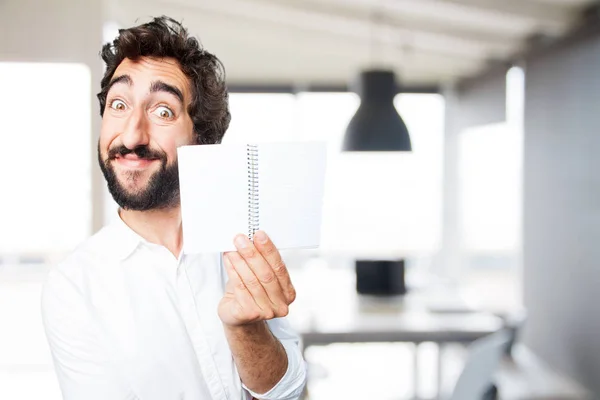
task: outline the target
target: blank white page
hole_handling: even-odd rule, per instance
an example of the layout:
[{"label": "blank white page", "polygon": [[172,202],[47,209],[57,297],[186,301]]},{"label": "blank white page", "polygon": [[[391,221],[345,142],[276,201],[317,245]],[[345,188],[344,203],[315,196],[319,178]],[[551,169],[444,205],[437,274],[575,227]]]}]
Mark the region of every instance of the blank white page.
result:
[{"label": "blank white page", "polygon": [[326,142],[291,142],[289,143],[262,143],[258,145],[259,173],[259,228],[267,233],[279,249],[310,247],[318,247],[320,243],[321,224],[326,166]]},{"label": "blank white page", "polygon": [[235,144],[221,145],[197,145],[178,147],[178,155],[183,232],[183,253],[221,252],[235,250],[233,243],[235,235],[239,233],[247,234],[248,230],[248,177],[246,145]]}]

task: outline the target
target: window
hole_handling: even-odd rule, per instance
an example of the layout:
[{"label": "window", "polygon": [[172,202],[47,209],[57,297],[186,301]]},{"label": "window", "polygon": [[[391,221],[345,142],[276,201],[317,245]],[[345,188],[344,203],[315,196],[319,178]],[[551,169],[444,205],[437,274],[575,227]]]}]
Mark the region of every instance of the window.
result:
[{"label": "window", "polygon": [[322,231],[322,250],[353,255],[376,255],[381,256],[403,254],[404,250],[431,252],[438,244],[441,223],[442,197],[443,127],[444,101],[440,95],[428,94],[401,94],[396,97],[395,104],[409,128],[413,145],[413,153],[340,153],[340,147],[347,124],[359,105],[359,97],[352,93],[303,93],[296,94],[230,94],[232,124],[223,142],[307,140],[324,140],[329,145],[329,163]]},{"label": "window", "polygon": [[295,107],[295,97],[290,94],[230,94],[230,110],[232,117],[230,126],[223,139],[223,143],[239,143],[271,141],[282,141],[294,139]]},{"label": "window", "polygon": [[464,267],[460,279],[465,289],[466,297],[475,300],[478,306],[494,311],[505,312],[520,308],[522,304],[521,276],[522,228],[523,120],[524,74],[521,68],[512,68],[507,75],[507,120],[502,123],[472,128],[461,133],[459,137],[459,208],[460,256]]},{"label": "window", "polygon": [[463,251],[469,254],[507,256],[513,258],[520,253],[521,243],[521,221],[523,146],[522,111],[523,104],[524,80],[523,71],[518,68],[512,68],[507,75],[507,122],[472,128],[461,133],[459,140],[459,187],[461,226],[461,240]]},{"label": "window", "polygon": [[2,92],[0,107],[4,114],[0,138],[0,148],[4,149],[0,162],[3,187],[0,210],[0,255],[7,257],[42,257],[69,251],[89,235],[91,223],[91,151],[91,84],[90,71],[86,66],[77,64],[14,63],[0,63],[0,85]]},{"label": "window", "polygon": [[505,123],[467,130],[461,134],[459,148],[460,203],[462,219],[462,245],[466,252],[477,253],[513,254],[519,250],[520,242],[520,220],[522,139],[520,134]]}]

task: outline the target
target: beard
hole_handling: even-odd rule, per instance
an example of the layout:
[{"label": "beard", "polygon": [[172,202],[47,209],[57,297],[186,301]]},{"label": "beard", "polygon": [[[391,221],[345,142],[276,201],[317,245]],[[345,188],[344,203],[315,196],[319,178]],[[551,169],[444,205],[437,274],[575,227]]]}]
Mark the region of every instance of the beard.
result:
[{"label": "beard", "polygon": [[[108,189],[116,203],[123,209],[127,210],[144,211],[170,208],[178,205],[180,199],[178,165],[177,160],[171,165],[167,165],[167,157],[165,152],[151,149],[147,146],[139,146],[133,150],[121,145],[110,149],[106,160],[103,160],[100,150],[100,146],[98,143],[98,161],[103,174],[107,182]],[[124,156],[133,153],[142,159],[156,159],[160,161],[160,169],[149,176],[146,186],[136,190],[128,190],[119,180],[112,164],[117,155]],[[142,178],[144,172],[138,171],[128,171],[123,178],[130,180],[137,180]]]}]

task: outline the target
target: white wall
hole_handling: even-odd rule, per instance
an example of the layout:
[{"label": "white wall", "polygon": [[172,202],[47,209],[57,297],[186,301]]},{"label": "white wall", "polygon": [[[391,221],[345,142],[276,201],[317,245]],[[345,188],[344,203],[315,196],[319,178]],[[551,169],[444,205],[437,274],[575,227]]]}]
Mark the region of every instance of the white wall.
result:
[{"label": "white wall", "polygon": [[524,168],[524,302],[530,315],[525,334],[525,340],[536,352],[558,369],[566,372],[600,394],[600,207],[600,108],[600,32],[595,36],[528,61],[526,70]]}]

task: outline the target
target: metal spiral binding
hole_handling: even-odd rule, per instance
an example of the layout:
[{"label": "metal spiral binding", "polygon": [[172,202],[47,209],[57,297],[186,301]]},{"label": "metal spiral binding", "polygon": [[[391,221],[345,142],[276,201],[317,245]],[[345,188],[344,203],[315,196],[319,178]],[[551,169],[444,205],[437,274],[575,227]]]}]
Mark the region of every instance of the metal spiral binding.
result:
[{"label": "metal spiral binding", "polygon": [[258,160],[258,145],[254,144],[247,144],[247,158],[248,180],[248,238],[253,241],[254,234],[259,228],[259,187]]}]

